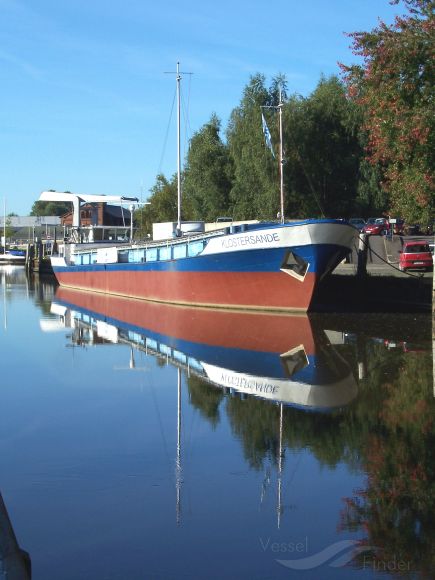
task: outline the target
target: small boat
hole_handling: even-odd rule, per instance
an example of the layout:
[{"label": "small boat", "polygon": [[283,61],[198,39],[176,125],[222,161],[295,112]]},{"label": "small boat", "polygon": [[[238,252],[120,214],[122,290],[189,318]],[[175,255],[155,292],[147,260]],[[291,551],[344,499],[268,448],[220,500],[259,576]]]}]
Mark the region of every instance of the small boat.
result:
[{"label": "small boat", "polygon": [[0,265],[4,264],[17,265],[25,265],[26,259],[26,252],[21,250],[14,250],[10,249],[12,250],[7,250],[0,254]]},{"label": "small boat", "polygon": [[324,329],[305,314],[279,314],[185,307],[133,300],[111,295],[100,296],[94,293],[77,291],[59,287],[54,298],[51,310],[65,326],[74,329],[71,338],[76,345],[111,343],[128,345],[147,354],[161,358],[202,378],[210,384],[230,391],[308,410],[325,412],[348,404],[357,396],[357,384],[349,366],[330,342]]},{"label": "small boat", "polygon": [[[359,231],[347,222],[337,219],[310,219],[286,222],[284,218],[282,186],[280,222],[240,223],[218,223],[214,229],[207,228],[205,223],[181,222],[180,152],[178,158],[178,220],[156,227],[152,241],[132,243],[113,244],[82,243],[65,245],[63,254],[51,258],[53,272],[61,286],[166,303],[206,307],[280,311],[308,311],[312,305],[313,295],[319,281],[329,274],[350,253]],[[71,201],[75,210],[75,229],[80,231],[80,202],[84,200],[92,204],[93,196],[50,191],[42,193],[39,199],[43,201]],[[177,90],[179,102],[181,76],[177,65]],[[117,202],[134,202],[138,199],[118,197]],[[104,201],[104,196],[96,196],[95,201]],[[106,201],[114,201],[114,196],[108,196]],[[83,236],[75,234],[74,239],[80,240]],[[178,147],[180,129],[178,113]]]}]

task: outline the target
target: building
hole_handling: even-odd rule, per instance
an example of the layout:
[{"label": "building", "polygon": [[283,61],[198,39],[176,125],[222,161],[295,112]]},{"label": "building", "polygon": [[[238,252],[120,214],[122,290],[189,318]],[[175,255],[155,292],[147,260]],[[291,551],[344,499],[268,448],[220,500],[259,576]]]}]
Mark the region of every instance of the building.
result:
[{"label": "building", "polygon": [[[131,211],[121,206],[108,205],[102,202],[96,203],[86,203],[80,206],[80,227],[101,226],[130,227],[131,217]],[[73,210],[61,216],[61,225],[68,227],[73,227],[74,213]]]}]

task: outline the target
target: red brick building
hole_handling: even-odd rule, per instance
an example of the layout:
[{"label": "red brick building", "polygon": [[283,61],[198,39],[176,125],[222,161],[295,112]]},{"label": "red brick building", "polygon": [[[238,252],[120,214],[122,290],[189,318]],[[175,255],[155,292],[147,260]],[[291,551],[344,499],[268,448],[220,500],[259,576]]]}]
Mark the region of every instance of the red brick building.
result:
[{"label": "red brick building", "polygon": [[[105,203],[86,203],[80,206],[80,224],[82,227],[93,226],[108,226],[129,227],[131,218],[129,209],[118,206],[109,205]],[[73,211],[71,211],[61,216],[61,225],[67,226],[72,226],[73,222]]]}]

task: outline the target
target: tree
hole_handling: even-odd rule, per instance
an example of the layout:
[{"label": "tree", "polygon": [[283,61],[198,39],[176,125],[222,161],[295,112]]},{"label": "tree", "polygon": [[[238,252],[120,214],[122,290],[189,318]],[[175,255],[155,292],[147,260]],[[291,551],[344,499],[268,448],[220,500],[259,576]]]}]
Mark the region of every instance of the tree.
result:
[{"label": "tree", "polygon": [[7,239],[11,238],[14,234],[15,230],[12,226],[12,222],[11,217],[12,217],[16,214],[10,213],[5,219],[5,226],[1,233],[3,235],[4,232],[5,236],[5,244]]},{"label": "tree", "polygon": [[[230,195],[234,219],[266,219],[275,218],[279,207],[279,184],[277,164],[265,144],[262,131],[261,106],[277,105],[279,101],[265,88],[265,76],[258,74],[250,78],[250,82],[244,91],[240,105],[231,114],[230,120],[227,131],[227,141],[234,168],[234,181]],[[277,133],[274,127],[270,124],[273,142],[277,143]],[[273,120],[266,110],[265,115],[269,121]]]},{"label": "tree", "polygon": [[[366,217],[379,215],[383,215],[389,203],[387,194],[385,190],[382,186],[382,173],[379,165],[370,163],[361,153],[359,165],[359,172],[357,188],[357,195],[354,206],[354,213]],[[363,131],[360,134],[361,147],[364,151],[366,140]]]},{"label": "tree", "polygon": [[226,215],[229,210],[229,196],[232,184],[231,177],[231,163],[227,148],[220,138],[220,121],[214,113],[209,122],[202,127],[193,137],[190,143],[183,183],[183,205],[186,209],[186,215],[192,219],[202,219],[208,221],[215,221],[218,216]]},{"label": "tree", "polygon": [[32,206],[30,216],[61,216],[71,211],[72,209],[72,202],[36,201]]},{"label": "tree", "polygon": [[[356,32],[351,34],[354,53],[363,58],[363,65],[343,66],[344,75],[348,88],[349,96],[362,106],[364,114],[364,128],[367,133],[367,157],[371,164],[381,167],[384,186],[389,195],[389,211],[410,221],[430,222],[433,218],[434,184],[434,117],[433,112],[434,60],[433,56],[435,35],[434,0],[402,0],[408,11],[407,15],[396,18],[394,24],[389,26],[382,22],[370,32]],[[399,0],[392,0],[397,5]]]},{"label": "tree", "polygon": [[145,206],[134,213],[134,219],[135,225],[138,231],[138,235],[142,237],[152,233],[152,224],[159,222],[176,221],[177,217],[177,175],[173,176],[171,181],[167,180],[164,175],[159,174],[156,179],[156,183],[151,190],[151,195],[149,199],[150,205]]},{"label": "tree", "polygon": [[321,78],[314,92],[307,98],[293,96],[284,106],[284,128],[286,209],[288,215],[296,217],[313,217],[317,216],[344,217],[351,215],[357,197],[359,165],[362,152],[358,137],[359,129],[359,118],[356,106],[347,99],[344,86],[336,76],[327,79]]}]

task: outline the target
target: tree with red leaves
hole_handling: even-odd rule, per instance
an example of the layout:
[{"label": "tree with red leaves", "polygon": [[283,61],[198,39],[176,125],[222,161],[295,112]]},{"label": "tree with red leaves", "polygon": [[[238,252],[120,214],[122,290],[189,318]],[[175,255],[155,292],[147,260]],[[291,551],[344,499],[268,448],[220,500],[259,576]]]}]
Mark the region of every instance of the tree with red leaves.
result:
[{"label": "tree with red leaves", "polygon": [[[411,222],[430,224],[434,218],[434,130],[435,117],[434,112],[435,0],[402,0],[408,14],[396,18],[391,26],[380,21],[378,27],[369,32],[356,32],[349,35],[353,40],[353,53],[363,58],[363,65],[342,66],[349,96],[362,106],[364,114],[364,129],[367,134],[367,157],[371,164],[380,168],[383,177],[382,184],[388,195],[391,214],[400,216]],[[400,0],[392,0],[391,4],[399,4]]]}]

